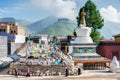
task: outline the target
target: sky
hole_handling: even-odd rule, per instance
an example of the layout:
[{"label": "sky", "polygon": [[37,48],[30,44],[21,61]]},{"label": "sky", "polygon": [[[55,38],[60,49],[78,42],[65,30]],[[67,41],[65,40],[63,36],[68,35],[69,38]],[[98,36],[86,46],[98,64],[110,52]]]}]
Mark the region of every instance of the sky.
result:
[{"label": "sky", "polygon": [[[23,19],[35,22],[35,21],[40,20],[44,18],[49,16],[64,17],[74,20],[75,20],[77,15],[78,15],[78,12],[81,7],[83,7],[83,6],[87,0],[0,0],[0,18],[7,17],[12,17],[18,19]],[[118,23],[120,23],[120,0],[92,0],[96,5],[105,21],[110,21]]]}]

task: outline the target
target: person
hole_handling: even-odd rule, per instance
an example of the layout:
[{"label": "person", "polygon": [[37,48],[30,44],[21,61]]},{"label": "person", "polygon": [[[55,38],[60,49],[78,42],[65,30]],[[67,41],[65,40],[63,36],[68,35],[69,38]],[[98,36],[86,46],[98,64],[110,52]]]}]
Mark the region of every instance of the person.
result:
[{"label": "person", "polygon": [[75,30],[74,29],[73,35],[74,33],[74,37],[77,37],[77,34]]},{"label": "person", "polygon": [[69,74],[68,68],[66,68],[65,74],[66,78]]},{"label": "person", "polygon": [[63,63],[63,59],[61,59],[60,63]]},{"label": "person", "polygon": [[18,75],[21,75],[22,73],[20,69],[18,69]]},{"label": "person", "polygon": [[18,77],[18,70],[19,69],[15,68],[15,76]]},{"label": "person", "polygon": [[31,69],[27,68],[27,73],[26,77],[30,77],[30,70]]},{"label": "person", "polygon": [[78,69],[78,75],[82,74],[81,73],[81,69],[79,67]]}]

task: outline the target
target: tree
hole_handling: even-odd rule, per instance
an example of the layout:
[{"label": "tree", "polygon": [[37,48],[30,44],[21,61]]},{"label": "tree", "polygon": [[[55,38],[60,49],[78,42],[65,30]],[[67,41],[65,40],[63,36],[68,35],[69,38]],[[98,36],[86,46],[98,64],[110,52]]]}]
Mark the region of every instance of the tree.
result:
[{"label": "tree", "polygon": [[53,43],[57,43],[57,39],[58,40],[56,36],[53,36]]},{"label": "tree", "polygon": [[[76,17],[78,26],[79,28],[81,17],[81,12],[84,7],[86,14],[85,18],[86,20],[86,25],[87,27],[91,27],[92,31],[91,34],[91,38],[92,38],[94,42],[98,42],[99,41],[100,38],[100,33],[99,33],[98,29],[101,29],[102,28],[104,24],[104,20],[101,16],[99,12],[99,10],[97,10],[96,5],[90,0],[88,0],[85,4],[79,11],[79,13],[77,19]],[[96,36],[92,35],[94,34],[92,33],[95,33]],[[97,38],[99,38],[99,39],[97,39],[94,38],[97,36]]]},{"label": "tree", "polygon": [[99,42],[100,38],[100,32],[96,30],[94,31],[92,31],[90,35],[94,42]]}]

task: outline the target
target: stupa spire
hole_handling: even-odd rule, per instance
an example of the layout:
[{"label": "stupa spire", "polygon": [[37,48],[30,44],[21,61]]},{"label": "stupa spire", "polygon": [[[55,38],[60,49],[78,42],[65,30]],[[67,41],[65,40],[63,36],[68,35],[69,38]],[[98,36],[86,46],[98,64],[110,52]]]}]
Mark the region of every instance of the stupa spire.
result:
[{"label": "stupa spire", "polygon": [[83,7],[81,14],[81,16],[80,25],[85,26],[86,26],[86,22],[85,19],[86,13]]}]

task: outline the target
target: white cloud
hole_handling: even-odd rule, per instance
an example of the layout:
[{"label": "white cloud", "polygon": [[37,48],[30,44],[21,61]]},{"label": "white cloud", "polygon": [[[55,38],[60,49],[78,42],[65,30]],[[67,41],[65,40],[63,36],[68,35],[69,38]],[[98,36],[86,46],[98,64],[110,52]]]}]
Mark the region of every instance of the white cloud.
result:
[{"label": "white cloud", "polygon": [[75,19],[76,15],[75,11],[76,7],[76,4],[74,0],[31,0],[31,4],[34,6],[38,7],[38,8],[46,10],[51,13],[51,14],[56,16],[59,17],[63,17],[71,19]]},{"label": "white cloud", "polygon": [[5,16],[7,15],[14,16],[17,18],[20,18],[24,16],[24,18],[30,18],[31,20],[35,19],[33,20],[39,20],[37,19],[43,18],[49,16],[53,15],[52,16],[67,18],[74,20],[76,19],[77,13],[76,11],[75,13],[76,7],[76,5],[75,0],[28,0],[27,2],[21,3],[17,3],[12,7],[5,7],[4,9],[0,9],[0,15]]},{"label": "white cloud", "polygon": [[115,23],[120,23],[120,12],[116,11],[118,10],[112,6],[108,6],[107,8],[101,8],[100,11],[101,14],[106,21],[117,22]]}]

